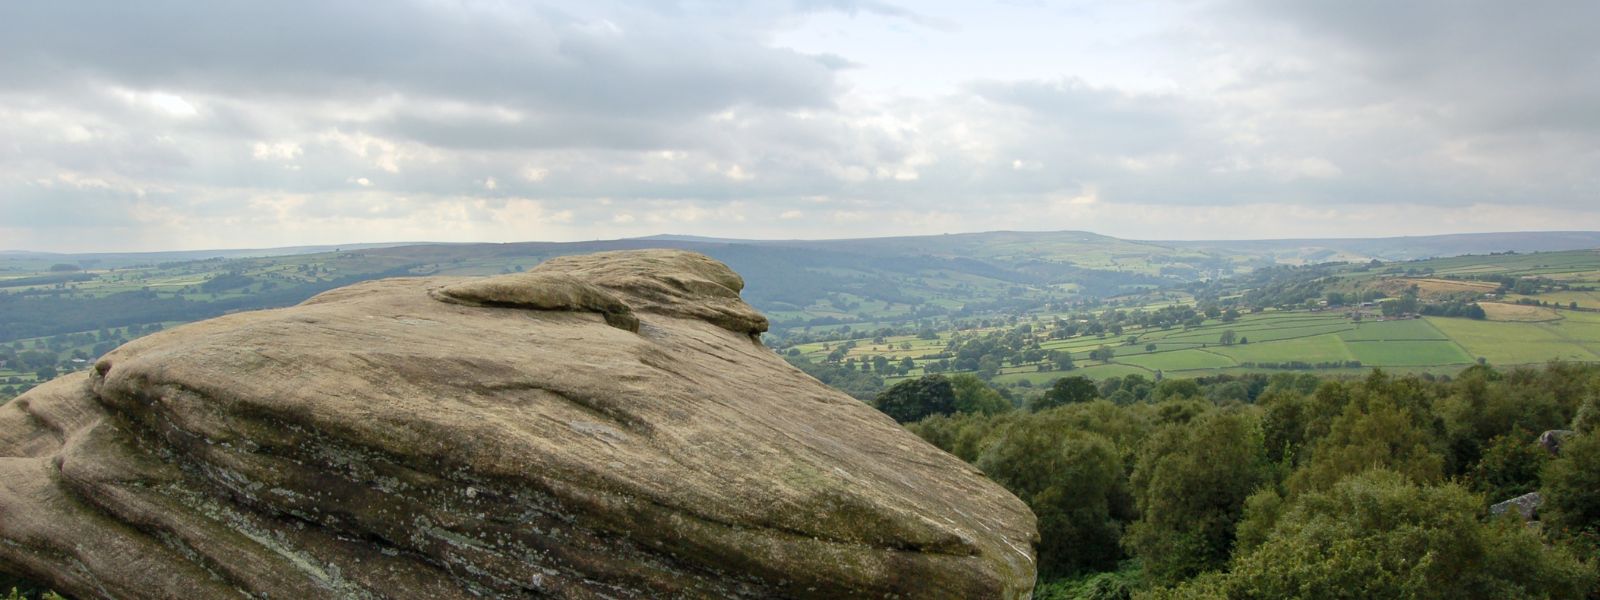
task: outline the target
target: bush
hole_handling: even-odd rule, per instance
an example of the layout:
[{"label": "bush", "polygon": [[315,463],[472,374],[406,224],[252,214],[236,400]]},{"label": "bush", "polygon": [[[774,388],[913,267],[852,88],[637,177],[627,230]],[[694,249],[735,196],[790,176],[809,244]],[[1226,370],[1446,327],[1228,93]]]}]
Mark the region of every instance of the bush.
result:
[{"label": "bush", "polygon": [[1258,547],[1241,553],[1222,582],[1228,598],[1582,598],[1594,580],[1594,570],[1561,548],[1547,548],[1538,536],[1513,517],[1479,522],[1480,499],[1457,485],[1421,486],[1396,471],[1376,470],[1343,479],[1326,491],[1308,493],[1293,502],[1271,527],[1271,535]]},{"label": "bush", "polygon": [[1142,587],[1142,575],[1137,561],[1124,561],[1116,571],[1086,574],[1073,578],[1041,583],[1035,590],[1034,600],[1128,600],[1134,597],[1137,590]]}]

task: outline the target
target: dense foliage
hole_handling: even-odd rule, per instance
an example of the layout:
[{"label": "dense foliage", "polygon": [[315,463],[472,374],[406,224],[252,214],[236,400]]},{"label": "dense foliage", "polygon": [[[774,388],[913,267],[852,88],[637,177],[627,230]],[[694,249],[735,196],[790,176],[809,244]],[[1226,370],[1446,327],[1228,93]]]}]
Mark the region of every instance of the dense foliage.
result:
[{"label": "dense foliage", "polygon": [[[1031,506],[1039,518],[1041,598],[1398,598],[1600,597],[1596,582],[1600,525],[1600,367],[1556,363],[1541,369],[1472,367],[1452,378],[1394,376],[1375,371],[1362,378],[1325,378],[1304,374],[1174,380],[1110,379],[1097,386],[1080,378],[1063,378],[1024,409],[989,413],[956,408],[907,425],[921,437],[976,465]],[[1543,492],[1542,528],[1529,528],[1513,515],[1489,516],[1488,505],[1532,491]],[[1557,457],[1539,443],[1539,432],[1570,429]]]}]

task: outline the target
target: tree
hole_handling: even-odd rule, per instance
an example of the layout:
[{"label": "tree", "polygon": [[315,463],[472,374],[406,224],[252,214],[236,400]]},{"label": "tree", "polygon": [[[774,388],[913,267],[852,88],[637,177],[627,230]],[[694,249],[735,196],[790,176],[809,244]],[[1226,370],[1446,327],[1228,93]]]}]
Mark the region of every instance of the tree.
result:
[{"label": "tree", "polygon": [[957,374],[949,377],[955,396],[954,412],[966,413],[995,414],[1008,411],[1013,408],[1010,402],[981,379],[971,374]]},{"label": "tree", "polygon": [[927,375],[922,377],[903,381],[885,390],[876,397],[875,404],[878,409],[902,424],[917,421],[931,415],[953,413],[956,407],[955,390],[949,379],[941,375]]},{"label": "tree", "polygon": [[1059,406],[1084,402],[1088,402],[1101,398],[1100,392],[1091,379],[1081,376],[1072,376],[1058,379],[1054,382],[1050,389],[1031,403],[1029,407],[1031,411],[1038,411]]},{"label": "tree", "polygon": [[1535,436],[1527,431],[1519,428],[1512,432],[1493,438],[1483,456],[1467,475],[1466,480],[1471,490],[1483,494],[1491,502],[1513,498],[1536,490],[1539,485],[1541,470],[1550,459],[1550,453],[1535,442]]},{"label": "tree", "polygon": [[1379,305],[1383,315],[1388,316],[1399,316],[1418,313],[1420,309],[1419,301],[1415,293],[1408,293],[1398,299],[1384,301]]},{"label": "tree", "polygon": [[1153,393],[1155,401],[1160,402],[1172,399],[1191,398],[1199,397],[1201,393],[1199,386],[1193,379],[1163,379],[1156,385]]},{"label": "tree", "polygon": [[1105,345],[1102,345],[1097,348],[1090,351],[1090,356],[1091,360],[1096,360],[1104,362],[1109,362],[1115,357],[1115,350],[1110,347]]},{"label": "tree", "polygon": [[47,367],[53,367],[56,363],[56,357],[55,353],[38,350],[28,350],[22,352],[17,355],[18,364],[25,370],[35,370]]},{"label": "tree", "polygon": [[985,377],[992,377],[998,373],[1001,367],[1000,359],[993,355],[985,355],[979,359],[977,371],[981,375]]},{"label": "tree", "polygon": [[1148,352],[1153,352],[1157,350],[1157,345],[1154,343],[1147,343],[1144,349]]},{"label": "tree", "polygon": [[1237,340],[1237,334],[1233,329],[1229,329],[1222,332],[1219,339],[1219,344],[1226,346],[1232,346]]},{"label": "tree", "polygon": [[1052,350],[1050,353],[1050,358],[1056,371],[1068,371],[1074,369],[1075,365],[1069,351],[1061,350]]},{"label": "tree", "polygon": [[1592,430],[1569,438],[1561,444],[1561,456],[1546,465],[1541,476],[1543,503],[1541,507],[1541,518],[1550,529],[1572,533],[1600,534],[1600,434]]},{"label": "tree", "polygon": [[1184,424],[1169,425],[1153,434],[1141,447],[1130,481],[1140,518],[1128,528],[1123,544],[1143,562],[1147,574],[1156,582],[1172,583],[1224,565],[1233,545],[1235,525],[1243,513],[1245,501],[1265,479],[1268,472],[1258,421],[1243,414],[1225,414],[1213,411]]},{"label": "tree", "polygon": [[1415,425],[1413,412],[1398,404],[1395,398],[1379,392],[1362,401],[1351,401],[1346,404],[1342,413],[1330,422],[1327,436],[1314,441],[1309,464],[1294,473],[1289,482],[1290,491],[1294,493],[1327,488],[1346,476],[1360,473],[1374,467],[1383,467],[1407,476],[1420,483],[1433,483],[1443,478],[1444,459],[1433,448],[1434,439]]},{"label": "tree", "polygon": [[1595,580],[1593,569],[1560,547],[1546,547],[1537,534],[1514,519],[1479,520],[1480,499],[1456,485],[1424,486],[1395,471],[1373,470],[1347,478],[1326,491],[1310,493],[1282,508],[1253,498],[1249,519],[1239,527],[1243,531],[1270,531],[1259,545],[1241,549],[1229,573],[1203,583],[1221,589],[1219,597],[1249,599],[1306,598],[1582,598]]},{"label": "tree", "polygon": [[1060,429],[1047,420],[1029,419],[1010,426],[976,461],[983,473],[1021,498],[1037,515],[1041,541],[1037,549],[1039,574],[1048,578],[1110,568],[1122,557],[1117,543],[1121,533],[1120,521],[1131,516],[1131,504],[1125,487],[1122,462],[1112,442],[1098,434],[1075,429]]}]

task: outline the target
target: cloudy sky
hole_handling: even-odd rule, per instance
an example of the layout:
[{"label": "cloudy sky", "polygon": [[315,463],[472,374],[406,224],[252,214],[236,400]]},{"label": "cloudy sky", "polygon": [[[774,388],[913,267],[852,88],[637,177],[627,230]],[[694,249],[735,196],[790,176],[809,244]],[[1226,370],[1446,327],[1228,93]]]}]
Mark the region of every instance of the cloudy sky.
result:
[{"label": "cloudy sky", "polygon": [[1141,240],[1396,235],[1480,231],[1600,228],[1600,3],[1567,1],[1393,0],[790,1],[532,2],[457,0],[63,1],[0,3],[0,249],[83,251],[186,249],[360,242],[580,240],[672,233],[751,238],[821,238],[976,231],[1080,229]]}]

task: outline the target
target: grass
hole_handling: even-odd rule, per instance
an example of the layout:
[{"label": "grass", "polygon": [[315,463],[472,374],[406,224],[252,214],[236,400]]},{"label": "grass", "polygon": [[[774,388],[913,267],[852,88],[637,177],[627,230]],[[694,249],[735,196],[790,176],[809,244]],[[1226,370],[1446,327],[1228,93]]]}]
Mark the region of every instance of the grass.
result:
[{"label": "grass", "polygon": [[1410,319],[1391,321],[1370,321],[1357,324],[1354,328],[1339,334],[1340,338],[1347,342],[1382,340],[1448,340],[1448,337],[1427,321],[1422,319]]},{"label": "grass", "polygon": [[1466,365],[1475,361],[1457,344],[1449,340],[1427,341],[1397,340],[1371,340],[1347,343],[1348,348],[1353,356],[1365,366],[1373,367],[1420,366],[1447,365]]},{"label": "grass", "polygon": [[1343,341],[1335,334],[1323,334],[1313,336],[1260,343],[1253,341],[1249,344],[1207,348],[1214,352],[1229,357],[1239,362],[1254,362],[1259,363],[1297,361],[1312,363],[1329,362],[1343,362],[1356,360]]},{"label": "grass", "polygon": [[1480,321],[1467,319],[1428,317],[1428,321],[1458,343],[1473,357],[1483,357],[1492,363],[1505,365],[1542,363],[1552,360],[1585,361],[1600,361],[1600,354],[1595,351],[1600,338],[1588,338],[1584,334],[1592,332],[1593,326],[1582,324],[1578,327],[1566,328],[1563,321],[1537,323]]},{"label": "grass", "polygon": [[1152,370],[1173,371],[1183,371],[1209,369],[1218,369],[1238,366],[1236,361],[1226,356],[1200,349],[1181,350],[1152,353],[1118,358],[1117,362],[1133,365]]}]

